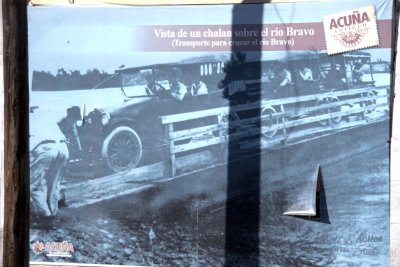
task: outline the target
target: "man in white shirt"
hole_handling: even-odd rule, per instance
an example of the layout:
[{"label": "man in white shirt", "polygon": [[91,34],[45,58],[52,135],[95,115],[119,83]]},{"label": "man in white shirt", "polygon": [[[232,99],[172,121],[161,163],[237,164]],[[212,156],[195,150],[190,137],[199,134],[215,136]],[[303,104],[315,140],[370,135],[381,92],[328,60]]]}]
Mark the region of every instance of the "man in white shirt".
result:
[{"label": "man in white shirt", "polygon": [[182,75],[180,70],[176,68],[174,68],[171,72],[169,77],[170,87],[171,88],[170,93],[171,97],[180,101],[182,101],[188,91],[186,86],[180,81],[181,79],[181,75]]},{"label": "man in white shirt", "polygon": [[204,95],[208,94],[208,89],[204,82],[203,82],[199,80],[198,81],[192,84],[191,89],[191,95],[194,96],[200,95]]},{"label": "man in white shirt", "polygon": [[178,80],[174,81],[173,81],[170,86],[171,86],[171,91],[170,93],[172,98],[176,99],[180,101],[182,101],[185,96],[187,92],[187,87],[182,83]]},{"label": "man in white shirt", "polygon": [[298,70],[297,75],[298,73],[298,78],[303,82],[309,81],[313,81],[313,77],[311,69],[310,69],[303,64],[302,64]]},{"label": "man in white shirt", "polygon": [[291,73],[285,68],[283,68],[279,74],[279,76],[281,80],[280,85],[281,87],[287,85],[291,83],[292,81]]},{"label": "man in white shirt", "polygon": [[[282,64],[278,63],[275,69],[275,74],[274,79],[272,82],[273,91],[275,94],[279,92],[281,94],[285,92],[281,92],[282,87],[283,88],[285,88],[288,86],[292,83],[292,78],[291,74]],[[285,91],[287,90],[282,90]]]}]

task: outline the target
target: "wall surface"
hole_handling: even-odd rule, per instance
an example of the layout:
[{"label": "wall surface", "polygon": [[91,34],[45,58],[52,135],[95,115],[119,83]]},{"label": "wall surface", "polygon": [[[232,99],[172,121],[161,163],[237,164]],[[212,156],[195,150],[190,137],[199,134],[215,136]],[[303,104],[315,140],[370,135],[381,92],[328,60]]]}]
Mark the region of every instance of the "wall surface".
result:
[{"label": "wall surface", "polygon": [[[391,189],[390,187],[391,200],[390,198],[391,206],[390,211],[391,215],[390,219],[391,227],[391,266],[398,267],[400,266],[400,169],[399,165],[400,155],[400,101],[399,97],[394,98],[392,126],[391,155]],[[398,53],[397,55],[395,69],[396,74],[395,77],[395,94],[398,95],[400,94],[400,59]],[[397,46],[397,51],[400,49],[398,37]]]},{"label": "wall surface", "polygon": [[[3,264],[3,235],[4,215],[3,217],[4,211],[4,171],[4,142],[4,117],[0,115],[0,174],[0,266],[4,265]],[[4,114],[4,90],[3,69],[3,38],[0,38],[0,114]],[[0,18],[2,18],[2,7],[0,4]],[[2,25],[0,22],[0,32],[4,31],[3,30]]]}]

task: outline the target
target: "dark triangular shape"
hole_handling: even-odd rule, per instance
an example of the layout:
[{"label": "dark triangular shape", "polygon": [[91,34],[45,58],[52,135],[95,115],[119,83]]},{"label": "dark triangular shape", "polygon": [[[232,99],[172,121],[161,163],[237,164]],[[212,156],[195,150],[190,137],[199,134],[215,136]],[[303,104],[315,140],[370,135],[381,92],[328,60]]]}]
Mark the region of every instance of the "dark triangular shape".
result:
[{"label": "dark triangular shape", "polygon": [[319,169],[317,181],[317,193],[316,210],[317,212],[315,217],[314,218],[310,218],[310,220],[318,222],[330,224],[329,217],[328,209],[326,200],[326,196],[325,191],[321,169]]}]

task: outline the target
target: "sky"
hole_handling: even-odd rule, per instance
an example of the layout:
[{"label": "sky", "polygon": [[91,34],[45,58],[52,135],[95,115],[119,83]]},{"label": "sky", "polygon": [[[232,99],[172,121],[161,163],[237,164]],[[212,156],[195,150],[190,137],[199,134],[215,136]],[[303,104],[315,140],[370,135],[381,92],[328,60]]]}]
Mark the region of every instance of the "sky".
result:
[{"label": "sky", "polygon": [[[176,7],[126,7],[116,6],[88,7],[28,7],[29,48],[29,63],[30,77],[34,70],[56,72],[61,68],[68,70],[80,70],[83,74],[86,70],[95,68],[111,73],[121,65],[130,66],[136,66],[177,61],[186,58],[203,54],[203,52],[196,53],[190,52],[151,52],[135,51],[135,43],[143,41],[135,32],[138,25],[149,25],[230,24],[232,19],[232,5],[207,6],[203,5],[198,6]],[[391,18],[391,0],[355,0],[350,1],[340,0],[346,4],[340,5],[336,2],[316,3],[264,4],[264,23],[297,22],[307,22],[322,21],[322,16],[372,4],[376,7],[378,19]],[[242,17],[236,18],[238,24],[257,23],[251,15],[260,5],[242,5]],[[378,53],[377,57],[384,58],[389,55]]]}]

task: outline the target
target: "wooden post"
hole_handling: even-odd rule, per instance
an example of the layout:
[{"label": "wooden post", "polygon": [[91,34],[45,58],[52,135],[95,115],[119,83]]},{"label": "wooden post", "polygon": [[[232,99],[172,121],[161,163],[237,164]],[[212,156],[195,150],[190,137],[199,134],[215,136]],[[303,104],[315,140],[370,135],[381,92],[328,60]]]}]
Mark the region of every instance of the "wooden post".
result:
[{"label": "wooden post", "polygon": [[364,109],[359,115],[359,119],[362,120],[366,119],[365,118],[365,111],[366,105],[364,99],[364,93],[361,94],[361,98],[360,107],[362,107]]},{"label": "wooden post", "polygon": [[[4,87],[3,72],[4,74],[3,67],[3,38],[0,38],[0,49],[1,53],[0,62],[0,116],[0,172],[0,266],[3,266],[3,239],[4,217],[4,160],[4,116],[3,118],[4,112]],[[0,16],[2,19],[2,7],[0,4]],[[2,23],[0,23],[0,32],[4,31],[3,30]]]},{"label": "wooden post", "polygon": [[221,155],[222,159],[221,160],[222,162],[226,162],[228,159],[228,150],[227,145],[229,141],[229,125],[230,121],[229,118],[229,114],[225,116],[227,116],[227,118],[228,128],[225,129],[223,125],[224,123],[224,115],[220,114],[218,116],[219,135],[220,137],[224,136],[225,140],[225,142],[221,142],[220,145],[221,154],[220,152],[219,155]]},{"label": "wooden post", "polygon": [[[284,106],[282,103],[280,106],[281,111],[283,114],[282,118],[282,122],[285,127],[282,129],[286,140],[287,136],[286,122],[285,111]],[[279,116],[277,121],[278,121],[279,124]]]},{"label": "wooden post", "polygon": [[5,191],[5,205],[4,240],[4,249],[3,262],[4,266],[15,267],[24,267],[29,265],[29,248],[28,244],[29,222],[29,201],[28,156],[28,94],[27,41],[27,5],[26,1],[11,0],[2,2],[3,19],[4,61],[4,111],[5,129],[4,133],[5,139],[5,175],[4,179]]},{"label": "wooden post", "polygon": [[174,177],[176,174],[176,157],[172,150],[174,145],[174,141],[170,139],[170,133],[172,133],[174,129],[173,127],[173,123],[168,123],[170,124],[165,125],[167,141],[168,142],[169,156],[169,168],[171,177]]}]

